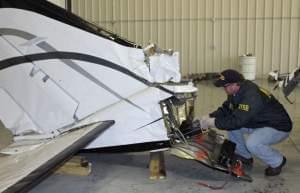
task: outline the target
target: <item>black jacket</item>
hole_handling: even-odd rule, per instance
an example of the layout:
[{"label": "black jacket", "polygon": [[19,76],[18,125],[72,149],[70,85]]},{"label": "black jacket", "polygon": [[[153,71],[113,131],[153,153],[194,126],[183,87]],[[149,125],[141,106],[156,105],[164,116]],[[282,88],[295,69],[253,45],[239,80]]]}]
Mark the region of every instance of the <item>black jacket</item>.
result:
[{"label": "black jacket", "polygon": [[291,131],[292,127],[292,123],[290,118],[283,105],[278,102],[273,95],[266,90],[259,87],[254,83],[250,81],[246,80],[240,84],[240,90],[234,95],[228,96],[227,100],[223,103],[222,107],[220,107],[214,112],[210,114],[211,117],[215,117],[215,124],[217,128],[227,130],[232,130],[239,129],[243,127],[248,128],[252,128],[271,127],[278,130],[287,132]]}]

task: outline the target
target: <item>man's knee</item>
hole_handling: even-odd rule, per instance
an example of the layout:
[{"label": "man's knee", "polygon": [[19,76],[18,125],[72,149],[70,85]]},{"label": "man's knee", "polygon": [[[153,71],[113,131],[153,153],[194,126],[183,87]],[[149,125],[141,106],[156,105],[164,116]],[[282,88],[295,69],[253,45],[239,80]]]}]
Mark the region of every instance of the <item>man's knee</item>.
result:
[{"label": "man's knee", "polygon": [[257,143],[257,141],[249,139],[246,141],[246,146],[247,148],[250,152],[255,154],[258,150],[259,151],[261,144]]}]

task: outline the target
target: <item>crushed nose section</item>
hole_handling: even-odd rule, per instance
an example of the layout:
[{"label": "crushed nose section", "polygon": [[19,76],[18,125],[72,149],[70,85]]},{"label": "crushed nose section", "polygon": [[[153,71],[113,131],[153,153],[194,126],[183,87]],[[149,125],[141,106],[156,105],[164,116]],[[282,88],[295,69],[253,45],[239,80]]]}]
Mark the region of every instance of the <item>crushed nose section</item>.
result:
[{"label": "crushed nose section", "polygon": [[188,159],[192,159],[198,161],[203,164],[211,168],[228,173],[232,174],[232,176],[236,177],[241,180],[245,181],[252,182],[252,178],[244,172],[244,168],[241,161],[234,158],[235,145],[236,144],[226,139],[221,135],[217,134],[214,130],[208,130],[210,131],[197,134],[193,136],[186,136],[185,140],[175,139],[172,144],[170,150],[171,154],[181,158]]},{"label": "crushed nose section", "polygon": [[228,140],[222,135],[218,134],[215,130],[210,129],[206,130],[201,130],[201,125],[199,120],[194,120],[194,100],[196,96],[190,96],[188,97],[183,97],[179,98],[173,97],[166,100],[161,103],[163,113],[166,127],[167,127],[171,146],[170,153],[180,158],[186,159],[195,160],[213,169],[228,173],[241,180],[251,182],[252,178],[244,172],[244,168],[241,161],[237,160],[234,155],[236,144]]}]

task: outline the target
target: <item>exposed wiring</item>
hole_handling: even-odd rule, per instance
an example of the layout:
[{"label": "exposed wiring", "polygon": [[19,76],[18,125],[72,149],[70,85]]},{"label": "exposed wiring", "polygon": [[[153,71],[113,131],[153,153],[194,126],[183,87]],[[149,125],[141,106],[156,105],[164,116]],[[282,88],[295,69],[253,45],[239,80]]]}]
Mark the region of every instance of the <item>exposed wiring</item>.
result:
[{"label": "exposed wiring", "polygon": [[225,188],[225,187],[228,183],[230,178],[232,177],[230,173],[226,176],[228,176],[224,181],[222,185],[212,185],[205,182],[200,181],[198,182],[196,183],[201,186],[206,187],[212,190],[220,190]]}]

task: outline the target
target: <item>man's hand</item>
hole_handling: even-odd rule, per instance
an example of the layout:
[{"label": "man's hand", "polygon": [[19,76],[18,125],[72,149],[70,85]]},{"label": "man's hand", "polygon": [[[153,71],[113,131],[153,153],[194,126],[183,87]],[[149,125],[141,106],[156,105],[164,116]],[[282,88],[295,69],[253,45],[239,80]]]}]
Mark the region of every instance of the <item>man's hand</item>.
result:
[{"label": "man's hand", "polygon": [[215,118],[211,118],[210,117],[206,118],[201,118],[200,121],[200,125],[202,129],[214,128],[216,127],[215,124]]},{"label": "man's hand", "polygon": [[204,115],[200,117],[195,117],[194,120],[200,120],[198,121],[204,120],[209,118],[211,117],[207,114],[208,115]]},{"label": "man's hand", "polygon": [[207,119],[211,117],[209,115],[205,115],[201,117],[200,120]]}]

